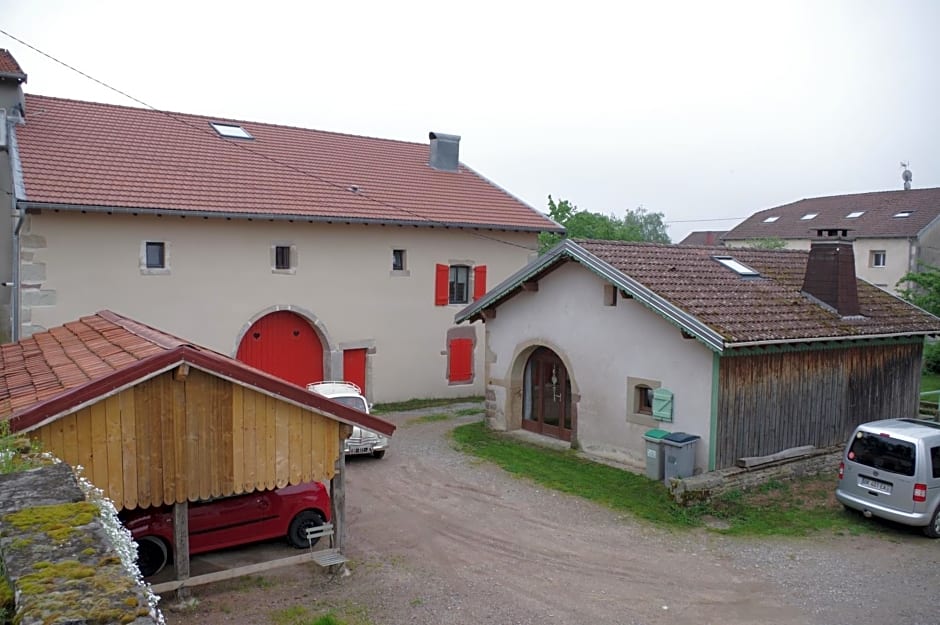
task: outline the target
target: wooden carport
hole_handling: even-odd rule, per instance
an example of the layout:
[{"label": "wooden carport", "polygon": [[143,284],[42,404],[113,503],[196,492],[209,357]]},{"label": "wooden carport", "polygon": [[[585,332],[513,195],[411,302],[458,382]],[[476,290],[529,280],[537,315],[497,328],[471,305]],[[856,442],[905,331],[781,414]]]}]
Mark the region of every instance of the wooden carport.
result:
[{"label": "wooden carport", "polygon": [[175,508],[177,577],[184,580],[189,575],[187,503],[311,481],[331,481],[335,547],[343,548],[345,500],[342,444],[354,424],[391,436],[394,425],[337,403],[240,362],[107,310],[0,347],[0,419],[7,420],[12,431],[28,434],[61,460],[84,469],[84,475],[110,498],[118,509],[167,505]]}]

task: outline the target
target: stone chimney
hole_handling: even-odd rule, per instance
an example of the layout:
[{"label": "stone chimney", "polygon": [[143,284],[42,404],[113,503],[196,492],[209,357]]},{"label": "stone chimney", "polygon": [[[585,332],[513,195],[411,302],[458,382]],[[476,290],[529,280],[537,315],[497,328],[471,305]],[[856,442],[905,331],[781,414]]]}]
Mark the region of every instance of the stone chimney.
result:
[{"label": "stone chimney", "polygon": [[853,243],[847,239],[847,229],[817,229],[817,239],[812,242],[807,263],[802,292],[816,299],[835,310],[842,317],[856,316],[860,314],[857,291],[857,280],[856,276]]},{"label": "stone chimney", "polygon": [[458,171],[459,157],[459,146],[460,136],[431,132],[429,133],[430,143],[430,148],[429,165],[433,168],[442,171],[447,171],[454,172]]}]

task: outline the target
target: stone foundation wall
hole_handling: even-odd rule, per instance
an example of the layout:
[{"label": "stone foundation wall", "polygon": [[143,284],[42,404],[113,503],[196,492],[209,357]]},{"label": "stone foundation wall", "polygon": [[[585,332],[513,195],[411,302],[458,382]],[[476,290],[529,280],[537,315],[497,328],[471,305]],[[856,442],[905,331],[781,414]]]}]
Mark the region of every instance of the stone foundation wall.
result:
[{"label": "stone foundation wall", "polygon": [[139,625],[153,625],[163,620],[148,599],[149,591],[125,563],[114,543],[108,522],[97,503],[87,501],[70,467],[62,462],[42,468],[0,476],[0,559],[4,575],[13,595],[12,622],[21,625],[89,625],[120,623]]},{"label": "stone foundation wall", "polygon": [[842,450],[841,447],[817,450],[803,457],[780,461],[757,468],[747,469],[734,467],[681,479],[673,479],[668,486],[671,493],[677,502],[686,504],[707,501],[713,497],[735,490],[747,490],[772,481],[783,481],[829,473],[833,476],[833,488],[835,488],[835,481]]}]

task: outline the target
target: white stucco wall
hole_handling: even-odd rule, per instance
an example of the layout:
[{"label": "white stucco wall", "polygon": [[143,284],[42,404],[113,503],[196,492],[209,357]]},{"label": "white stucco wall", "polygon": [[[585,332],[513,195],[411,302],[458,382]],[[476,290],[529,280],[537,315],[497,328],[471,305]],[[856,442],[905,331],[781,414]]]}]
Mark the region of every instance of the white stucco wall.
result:
[{"label": "white stucco wall", "polygon": [[[395,401],[418,397],[449,397],[483,394],[482,330],[478,326],[474,384],[449,386],[446,376],[445,336],[461,306],[434,306],[435,264],[486,264],[489,285],[494,285],[529,261],[530,253],[519,245],[537,246],[536,235],[488,231],[485,237],[454,229],[322,224],[48,212],[28,217],[28,233],[39,246],[33,253],[35,282],[41,287],[25,321],[33,329],[51,327],[107,308],[232,356],[236,353],[240,333],[260,314],[275,307],[293,307],[314,317],[325,332],[324,348],[336,350],[351,345],[374,346],[369,383],[372,401]],[[142,241],[166,241],[169,273],[164,275],[142,275],[139,262]],[[298,266],[292,276],[272,272],[271,245],[296,245]],[[391,272],[392,249],[406,249],[406,273]]]},{"label": "white stucco wall", "polygon": [[[518,397],[522,365],[533,347],[543,345],[555,351],[566,364],[575,397],[577,416],[577,441],[584,451],[645,467],[645,431],[655,427],[702,436],[696,447],[696,468],[708,469],[713,354],[698,340],[682,338],[680,330],[634,300],[619,299],[616,306],[604,306],[604,281],[573,261],[540,279],[538,292],[522,292],[504,302],[496,309],[496,316],[485,323],[488,347],[488,389],[496,409],[492,425],[498,429],[518,427],[521,402],[513,400],[513,386]],[[633,413],[633,389],[628,387],[628,378],[649,379],[674,392],[674,422],[664,423]]]}]

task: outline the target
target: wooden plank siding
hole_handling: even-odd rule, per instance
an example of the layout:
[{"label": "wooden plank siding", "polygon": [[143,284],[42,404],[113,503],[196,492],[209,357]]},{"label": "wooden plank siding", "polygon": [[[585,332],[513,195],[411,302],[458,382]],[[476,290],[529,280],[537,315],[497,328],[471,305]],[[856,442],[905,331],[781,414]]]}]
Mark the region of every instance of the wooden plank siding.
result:
[{"label": "wooden plank siding", "polygon": [[33,432],[44,448],[69,464],[84,466],[84,475],[111,498],[119,509],[201,500],[316,480],[325,482],[333,477],[339,452],[339,422],[191,367],[188,374],[176,380],[170,371],[42,426]]},{"label": "wooden plank siding", "polygon": [[858,423],[884,418],[917,416],[921,367],[922,343],[885,344],[722,357],[719,366],[719,391],[715,459],[715,468],[730,467],[739,457],[768,455],[792,447],[807,445],[827,447],[844,443]]}]

